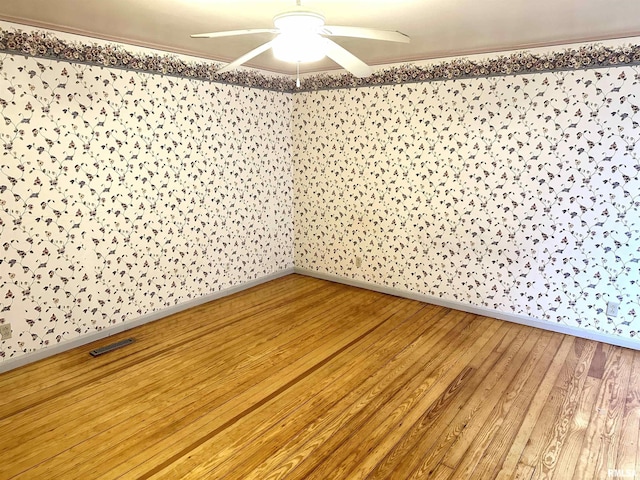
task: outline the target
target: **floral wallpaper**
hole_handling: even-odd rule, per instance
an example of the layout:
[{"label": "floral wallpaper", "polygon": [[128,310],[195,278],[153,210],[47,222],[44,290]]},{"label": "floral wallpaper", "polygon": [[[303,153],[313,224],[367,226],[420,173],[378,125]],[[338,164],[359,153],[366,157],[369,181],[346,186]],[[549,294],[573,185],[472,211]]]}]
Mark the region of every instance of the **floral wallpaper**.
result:
[{"label": "floral wallpaper", "polygon": [[[301,93],[294,96],[293,123],[295,266],[474,305],[629,338],[636,336],[640,328],[640,67],[616,67],[461,79]],[[619,316],[606,317],[606,301],[620,302]]]},{"label": "floral wallpaper", "polygon": [[233,286],[293,266],[291,139],[291,94],[139,72],[1,53],[0,66],[0,323],[11,322],[14,337],[0,343],[0,361]]},{"label": "floral wallpaper", "polygon": [[[0,362],[293,266],[304,268],[629,338],[639,332],[640,290],[640,159],[640,46],[587,46],[543,54],[523,52],[476,61],[460,59],[427,66],[407,65],[380,70],[365,80],[342,74],[321,74],[305,78],[299,90],[291,78],[246,70],[218,75],[212,62],[188,62],[174,55],[131,53],[125,47],[59,40],[52,33],[0,30],[0,323],[11,322],[14,338],[0,342]],[[607,318],[606,301],[620,302],[619,316]]]}]

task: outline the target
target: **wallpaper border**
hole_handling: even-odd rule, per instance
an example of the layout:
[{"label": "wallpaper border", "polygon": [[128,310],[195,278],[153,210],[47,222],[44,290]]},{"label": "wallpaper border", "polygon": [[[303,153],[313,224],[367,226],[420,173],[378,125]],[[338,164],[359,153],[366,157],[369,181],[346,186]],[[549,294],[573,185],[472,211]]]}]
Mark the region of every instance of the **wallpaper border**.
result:
[{"label": "wallpaper border", "polygon": [[365,289],[377,292],[436,305],[464,312],[488,317],[554,332],[640,351],[640,341],[612,335],[600,332],[542,320],[536,318],[523,315],[509,313],[473,305],[458,301],[450,300],[397,288],[379,285],[374,283],[298,267],[294,267],[294,273]]},{"label": "wallpaper border", "polygon": [[256,71],[240,70],[219,74],[215,71],[223,64],[209,61],[186,61],[173,54],[151,54],[132,52],[117,44],[102,45],[95,43],[76,42],[59,39],[52,33],[41,31],[25,32],[20,29],[7,30],[0,27],[0,50],[13,54],[100,66],[195,79],[281,92],[292,92],[295,88],[295,80],[286,76],[266,75]]},{"label": "wallpaper border", "polygon": [[0,374],[30,364],[72,349],[87,345],[91,343],[132,329],[206,303],[211,302],[277,279],[295,273],[293,266],[284,269],[232,287],[196,298],[161,310],[150,313],[124,323],[117,324],[110,327],[59,343],[16,357],[6,359],[0,363]]},{"label": "wallpaper border", "polygon": [[300,88],[296,88],[294,79],[284,75],[267,75],[254,71],[236,71],[219,74],[215,72],[219,64],[203,61],[186,61],[173,54],[148,54],[131,52],[119,45],[113,44],[101,45],[94,43],[73,42],[60,39],[50,32],[36,31],[28,33],[19,29],[7,30],[0,27],[0,51],[22,55],[168,75],[289,93],[344,88],[349,88],[422,82],[463,78],[547,72],[553,71],[640,64],[640,45],[636,44],[611,47],[595,43],[573,48],[538,54],[525,51],[479,60],[461,58],[428,65],[405,64],[380,70],[365,78],[357,78],[350,74],[337,74],[325,73],[304,77]]},{"label": "wallpaper border", "polygon": [[304,78],[302,86],[296,91],[314,91],[344,88],[352,88],[415,83],[481,77],[500,76],[570,70],[581,70],[595,68],[640,64],[640,44],[610,47],[594,43],[574,48],[568,48],[547,53],[533,53],[524,51],[478,60],[472,60],[462,57],[427,65],[406,64],[376,71],[370,77],[358,78],[348,75],[338,76],[324,73]]}]

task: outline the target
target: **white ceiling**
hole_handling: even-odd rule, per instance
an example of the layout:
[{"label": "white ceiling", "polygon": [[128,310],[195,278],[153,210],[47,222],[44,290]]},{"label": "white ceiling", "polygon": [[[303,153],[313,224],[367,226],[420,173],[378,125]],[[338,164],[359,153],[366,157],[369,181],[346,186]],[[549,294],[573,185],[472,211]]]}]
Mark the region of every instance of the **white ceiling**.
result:
[{"label": "white ceiling", "polygon": [[[336,41],[371,65],[387,64],[454,56],[640,36],[640,0],[302,0],[302,7],[324,14],[328,25],[345,25],[401,31],[411,37],[411,44],[399,44],[377,41],[333,37]],[[192,55],[227,62],[240,56],[272,38],[272,34],[264,34],[212,39],[190,39],[189,34],[227,30],[253,28],[271,28],[273,15],[295,8],[296,0],[1,0],[0,5],[0,19],[12,22]],[[281,73],[293,74],[293,67],[274,59],[270,50],[250,61],[249,66]],[[329,60],[303,66],[302,72],[330,70],[340,68]]]}]

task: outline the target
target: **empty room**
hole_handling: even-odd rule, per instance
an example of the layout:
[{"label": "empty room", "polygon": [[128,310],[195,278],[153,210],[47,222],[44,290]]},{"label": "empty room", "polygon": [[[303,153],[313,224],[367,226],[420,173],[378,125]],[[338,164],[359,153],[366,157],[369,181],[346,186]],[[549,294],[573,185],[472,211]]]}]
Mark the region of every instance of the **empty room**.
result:
[{"label": "empty room", "polygon": [[600,1],[336,0],[3,0],[0,9],[0,479],[585,479],[640,479],[640,4],[635,0]]}]

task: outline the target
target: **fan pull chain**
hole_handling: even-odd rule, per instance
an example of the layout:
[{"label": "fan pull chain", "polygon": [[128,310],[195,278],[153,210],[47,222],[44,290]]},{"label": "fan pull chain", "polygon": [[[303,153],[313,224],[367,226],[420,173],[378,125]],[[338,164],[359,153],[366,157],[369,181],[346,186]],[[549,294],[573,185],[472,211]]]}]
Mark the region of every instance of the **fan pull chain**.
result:
[{"label": "fan pull chain", "polygon": [[296,85],[297,88],[300,88],[300,80],[299,76],[300,72],[300,62],[297,62],[296,64],[297,68],[297,72]]}]

